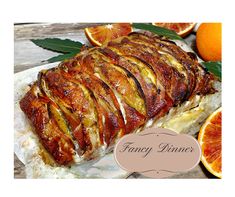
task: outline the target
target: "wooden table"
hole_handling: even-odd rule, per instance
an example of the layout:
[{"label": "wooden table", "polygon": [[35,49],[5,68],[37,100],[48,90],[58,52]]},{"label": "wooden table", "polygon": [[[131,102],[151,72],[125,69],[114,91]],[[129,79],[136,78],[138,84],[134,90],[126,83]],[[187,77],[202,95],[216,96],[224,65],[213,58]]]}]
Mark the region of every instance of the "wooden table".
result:
[{"label": "wooden table", "polygon": [[[15,46],[14,55],[14,73],[16,73],[36,66],[40,66],[47,63],[45,60],[60,54],[53,52],[38,47],[31,42],[30,39],[43,38],[54,37],[66,39],[64,38],[80,41],[85,39],[80,37],[83,28],[89,26],[93,26],[94,24],[77,23],[55,24],[41,24],[16,24],[14,30],[15,37],[14,48]],[[207,171],[202,164],[200,164],[189,172],[176,175],[170,178],[214,178],[211,174],[207,172]],[[26,177],[24,169],[24,165],[20,162],[16,155],[14,155],[14,178],[24,178]],[[186,39],[186,41],[194,50],[195,46],[195,35],[191,34]],[[127,178],[146,178],[137,173],[134,173]]]}]

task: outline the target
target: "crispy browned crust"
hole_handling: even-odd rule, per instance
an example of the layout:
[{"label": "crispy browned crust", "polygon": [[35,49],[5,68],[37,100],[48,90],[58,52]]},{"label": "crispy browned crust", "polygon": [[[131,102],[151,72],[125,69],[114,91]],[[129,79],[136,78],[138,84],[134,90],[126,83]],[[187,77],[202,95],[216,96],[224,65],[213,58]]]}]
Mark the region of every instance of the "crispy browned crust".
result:
[{"label": "crispy browned crust", "polygon": [[[91,74],[98,73],[103,81],[108,84],[113,91],[116,91],[120,98],[125,111],[126,117],[126,132],[128,133],[136,128],[138,128],[143,125],[146,119],[146,111],[143,96],[142,90],[140,89],[138,84],[136,84],[136,80],[124,70],[116,68],[118,67],[102,59],[102,55],[98,53],[93,54],[93,53],[84,57],[80,64],[83,70],[83,71],[87,72]],[[137,102],[130,102],[135,101]]]},{"label": "crispy browned crust", "polygon": [[149,73],[150,71],[155,77],[155,75],[146,63],[145,61],[144,63],[138,58],[133,56],[129,56],[119,52],[119,55],[115,52],[109,48],[105,47],[106,48],[100,48],[99,51],[103,54],[110,58],[110,62],[115,64],[126,70],[134,76],[138,82],[143,93],[146,104],[147,114],[149,119],[150,118],[155,117],[160,111],[166,109],[166,106],[170,104],[172,102],[168,100],[167,99],[164,92],[165,91],[160,91],[161,87],[159,87],[155,84],[149,80],[149,78],[142,73],[140,67],[138,67],[138,63],[142,63],[144,69],[148,69]]},{"label": "crispy browned crust", "polygon": [[[107,146],[108,146],[113,143],[117,135],[122,136],[125,134],[125,126],[123,117],[117,99],[114,94],[113,92],[108,85],[94,75],[83,72],[84,73],[80,72],[73,71],[75,72],[70,72],[69,74],[65,74],[63,75],[67,77],[65,78],[72,81],[75,83],[81,83],[85,85],[93,94],[94,96],[93,100],[94,99],[98,113],[99,125],[100,136],[100,140],[102,144],[105,142]],[[104,123],[102,120],[103,116],[105,119]]]},{"label": "crispy browned crust", "polygon": [[184,76],[181,75],[176,69],[169,65],[162,59],[160,54],[156,48],[147,46],[142,43],[140,44],[141,43],[132,42],[129,38],[125,38],[118,42],[114,42],[114,41],[109,43],[108,46],[114,47],[120,50],[123,54],[128,55],[135,56],[147,63],[154,71],[156,75],[156,77],[163,86],[170,97],[173,101],[175,103],[179,103],[184,97],[187,92],[187,89]]},{"label": "crispy browned crust", "polygon": [[[53,101],[59,105],[67,120],[69,126],[72,130],[71,131],[72,137],[75,138],[79,146],[79,154],[83,154],[85,153],[88,155],[104,143],[99,141],[92,142],[91,139],[92,136],[102,138],[103,138],[99,132],[98,125],[99,123],[97,115],[96,101],[93,99],[94,97],[92,93],[82,84],[78,84],[73,81],[72,82],[72,78],[65,77],[63,70],[57,69],[51,69],[44,73],[40,79],[45,81],[47,90],[50,92],[50,97]],[[93,119],[89,119],[90,116]]]},{"label": "crispy browned crust", "polygon": [[193,54],[187,53],[171,41],[165,40],[150,34],[132,33],[130,35],[111,41],[104,46],[89,49],[85,49],[75,57],[60,64],[59,67],[40,72],[38,80],[20,102],[21,108],[31,121],[42,143],[46,149],[53,157],[58,164],[66,165],[73,161],[73,155],[75,151],[85,159],[91,159],[98,156],[100,152],[106,150],[115,143],[117,139],[128,133],[134,132],[145,124],[150,119],[156,119],[166,114],[171,108],[191,98],[198,93],[202,95],[215,92],[212,87],[213,75],[206,71],[198,62]]},{"label": "crispy browned crust", "polygon": [[20,102],[21,109],[23,110],[32,123],[35,128],[35,130],[39,137],[42,143],[46,149],[51,154],[58,164],[65,165],[72,162],[73,160],[74,149],[74,145],[71,139],[65,134],[62,131],[59,127],[54,118],[50,113],[50,105],[55,105],[48,98],[41,95],[40,91],[36,85],[33,85],[30,90],[24,97]]}]

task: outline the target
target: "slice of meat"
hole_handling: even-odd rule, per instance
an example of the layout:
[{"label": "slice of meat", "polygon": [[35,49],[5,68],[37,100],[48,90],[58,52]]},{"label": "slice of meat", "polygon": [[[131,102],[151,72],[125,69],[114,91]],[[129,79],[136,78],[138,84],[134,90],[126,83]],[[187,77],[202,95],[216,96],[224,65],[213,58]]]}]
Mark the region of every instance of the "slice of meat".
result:
[{"label": "slice of meat", "polygon": [[39,137],[40,141],[41,141],[45,148],[53,157],[57,163],[62,165],[66,165],[73,162],[74,149],[74,145],[72,141],[68,136],[68,135],[63,132],[58,125],[56,119],[50,111],[50,106],[54,104],[47,97],[43,96],[36,84],[34,84],[31,88],[29,92],[24,96],[20,102],[20,107],[31,121],[35,128],[35,131]]}]

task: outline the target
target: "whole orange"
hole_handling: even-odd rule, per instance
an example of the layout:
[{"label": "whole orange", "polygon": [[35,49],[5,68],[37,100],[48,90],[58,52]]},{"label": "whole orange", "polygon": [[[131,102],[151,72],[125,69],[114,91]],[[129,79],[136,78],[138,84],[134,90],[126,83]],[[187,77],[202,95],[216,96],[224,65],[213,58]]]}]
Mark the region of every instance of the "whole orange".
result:
[{"label": "whole orange", "polygon": [[202,23],[199,27],[196,34],[196,43],[198,51],[201,57],[206,61],[221,61],[222,47],[222,24],[220,23]]}]

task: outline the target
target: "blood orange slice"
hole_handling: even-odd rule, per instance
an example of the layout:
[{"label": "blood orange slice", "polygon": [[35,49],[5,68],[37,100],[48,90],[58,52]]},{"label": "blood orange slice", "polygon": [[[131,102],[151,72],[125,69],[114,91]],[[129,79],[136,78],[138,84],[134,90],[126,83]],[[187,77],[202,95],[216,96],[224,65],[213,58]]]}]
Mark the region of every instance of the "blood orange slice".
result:
[{"label": "blood orange slice", "polygon": [[111,24],[99,26],[85,28],[85,32],[86,36],[93,46],[100,46],[105,43],[113,39],[118,38],[118,37],[128,35],[131,31],[132,33],[132,27],[130,23],[117,23],[115,24]]},{"label": "blood orange slice", "polygon": [[221,152],[222,144],[221,126],[222,118],[222,108],[219,108],[219,109],[212,113],[208,118],[201,128],[199,133],[198,140],[202,148],[202,155],[201,160],[204,165],[207,169],[209,171],[214,175],[217,177],[221,178],[222,176],[222,150]]},{"label": "blood orange slice", "polygon": [[174,31],[179,35],[182,37],[184,37],[190,33],[193,29],[196,24],[197,23],[152,23],[153,25],[163,27]]}]

